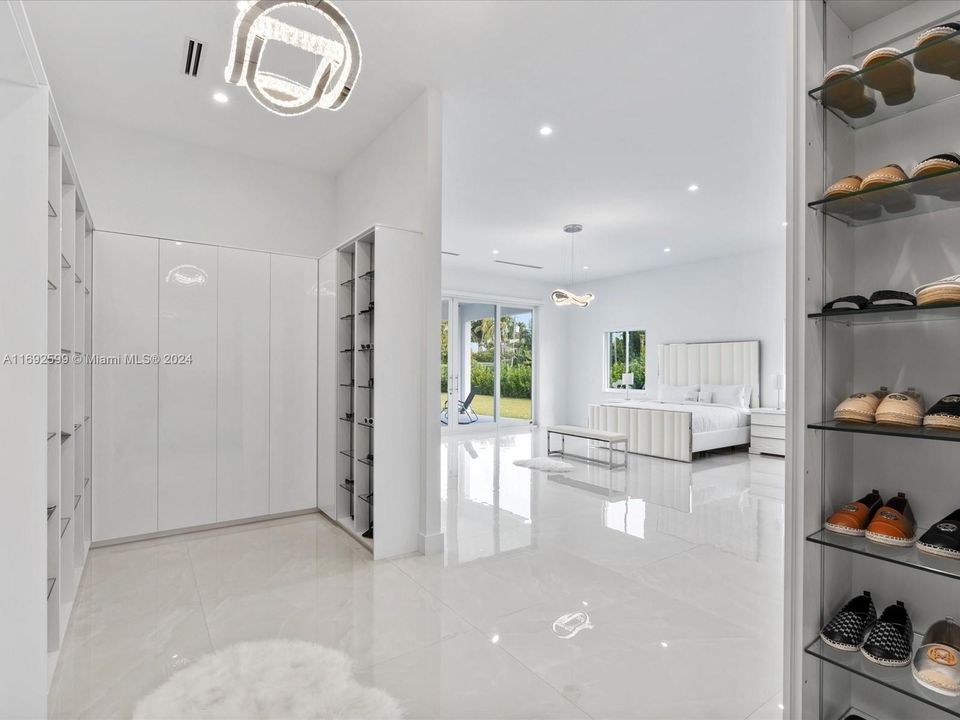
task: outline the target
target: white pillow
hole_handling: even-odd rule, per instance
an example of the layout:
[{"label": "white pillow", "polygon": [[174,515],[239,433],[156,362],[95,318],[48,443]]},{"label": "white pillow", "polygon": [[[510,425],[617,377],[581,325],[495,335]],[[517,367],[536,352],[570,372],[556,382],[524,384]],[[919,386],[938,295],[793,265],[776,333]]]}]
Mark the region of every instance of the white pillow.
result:
[{"label": "white pillow", "polygon": [[712,403],[713,393],[712,391],[708,391],[700,390],[697,396],[697,402],[702,403]]},{"label": "white pillow", "polygon": [[680,402],[696,400],[699,385],[678,386],[667,385],[660,385],[658,388],[658,402]]},{"label": "white pillow", "polygon": [[748,406],[748,387],[745,385],[711,385],[705,384],[700,389],[704,391],[708,391],[712,393],[712,403],[730,405],[744,408]]}]

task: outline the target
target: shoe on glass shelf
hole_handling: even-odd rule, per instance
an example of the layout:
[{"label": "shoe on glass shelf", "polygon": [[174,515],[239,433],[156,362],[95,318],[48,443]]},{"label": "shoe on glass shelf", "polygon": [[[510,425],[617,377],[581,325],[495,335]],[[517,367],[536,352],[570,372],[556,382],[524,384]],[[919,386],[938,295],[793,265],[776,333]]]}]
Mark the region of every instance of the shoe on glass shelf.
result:
[{"label": "shoe on glass shelf", "polygon": [[875,489],[859,500],[844,505],[830,516],[824,525],[828,531],[851,536],[864,537],[867,527],[877,511],[883,506],[883,501],[877,490]]},{"label": "shoe on glass shelf", "polygon": [[960,303],[960,275],[955,275],[920,286],[916,291],[918,306],[930,306]]},{"label": "shoe on glass shelf", "polygon": [[886,608],[871,629],[860,650],[861,654],[872,662],[886,666],[897,667],[910,665],[912,657],[913,630],[911,621],[902,600]]},{"label": "shoe on glass shelf", "polygon": [[883,206],[886,211],[892,214],[906,212],[915,208],[916,204],[916,199],[909,187],[896,185],[909,179],[905,172],[899,165],[891,164],[872,171],[865,176],[861,185],[861,191],[871,190],[869,200]]},{"label": "shoe on glass shelf", "polygon": [[927,554],[956,559],[960,559],[960,508],[942,519],[925,532],[916,542],[918,550]]},{"label": "shoe on glass shelf", "polygon": [[865,635],[877,620],[877,613],[869,591],[864,591],[862,594],[851,599],[843,607],[823,628],[820,632],[820,636],[824,643],[836,649],[849,652],[856,652],[862,647]]},{"label": "shoe on glass shelf", "polygon": [[877,511],[868,525],[865,533],[868,540],[880,544],[896,547],[912,547],[916,541],[916,523],[912,510],[904,493],[900,492]]},{"label": "shoe on glass shelf", "polygon": [[917,180],[924,180],[911,186],[916,195],[936,196],[948,201],[960,201],[960,173],[956,172],[960,165],[960,155],[952,152],[946,152],[941,154],[930,156],[916,165],[911,172],[911,178]]},{"label": "shoe on glass shelf", "polygon": [[923,686],[938,693],[951,696],[960,696],[960,641],[960,624],[949,617],[932,624],[924,635],[921,646],[913,658],[912,671],[914,679]]},{"label": "shoe on glass shelf", "polygon": [[960,430],[960,394],[952,394],[944,397],[931,407],[924,418],[924,426],[934,428],[941,429]]},{"label": "shoe on glass shelf", "polygon": [[868,116],[876,110],[876,102],[871,91],[865,84],[860,76],[852,77],[861,71],[856,65],[838,65],[827,72],[823,79],[823,89],[821,95],[821,100],[824,105],[841,111],[851,118],[862,118]]},{"label": "shoe on glass shelf", "polygon": [[856,175],[847,175],[829,186],[821,199],[831,201],[830,205],[832,212],[848,216],[852,219],[864,221],[879,218],[882,213],[880,205],[857,194],[861,189],[863,178]]},{"label": "shoe on glass shelf", "polygon": [[922,395],[913,388],[909,388],[905,391],[892,393],[887,395],[881,402],[876,411],[876,420],[877,424],[917,427],[923,425],[924,413],[924,403]]},{"label": "shoe on glass shelf", "polygon": [[834,412],[834,419],[851,422],[872,423],[876,421],[876,412],[882,400],[888,395],[887,387],[881,387],[880,389],[871,393],[855,393],[839,404]]},{"label": "shoe on glass shelf", "polygon": [[916,69],[922,72],[947,76],[955,80],[960,80],[960,34],[960,24],[953,22],[941,24],[926,30],[918,36],[915,45],[918,49],[913,58]]},{"label": "shoe on glass shelf", "polygon": [[900,57],[901,53],[897,48],[885,47],[873,51],[866,56],[861,66],[861,70],[865,71],[862,76],[864,84],[881,93],[886,105],[891,106],[903,104],[913,99],[916,89],[913,65],[906,58]]}]

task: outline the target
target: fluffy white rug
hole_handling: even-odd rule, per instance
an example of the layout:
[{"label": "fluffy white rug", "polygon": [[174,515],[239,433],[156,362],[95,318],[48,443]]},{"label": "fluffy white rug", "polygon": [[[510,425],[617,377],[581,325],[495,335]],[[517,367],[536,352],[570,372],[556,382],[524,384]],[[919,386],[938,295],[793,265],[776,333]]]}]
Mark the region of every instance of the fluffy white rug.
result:
[{"label": "fluffy white rug", "polygon": [[237,644],[206,656],[175,674],[164,684],[138,703],[133,714],[134,720],[222,720],[273,719],[399,720],[404,713],[391,696],[377,689],[363,687],[353,678],[351,659],[342,653],[309,642],[276,640]]},{"label": "fluffy white rug", "polygon": [[545,472],[555,472],[560,473],[573,471],[576,468],[571,464],[554,458],[546,457],[539,457],[530,459],[514,460],[515,465]]}]

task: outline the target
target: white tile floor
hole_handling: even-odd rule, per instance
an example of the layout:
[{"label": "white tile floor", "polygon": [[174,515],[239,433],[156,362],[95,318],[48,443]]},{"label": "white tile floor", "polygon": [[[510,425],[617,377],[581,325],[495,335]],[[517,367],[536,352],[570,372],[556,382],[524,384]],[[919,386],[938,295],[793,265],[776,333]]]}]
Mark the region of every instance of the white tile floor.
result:
[{"label": "white tile floor", "polygon": [[[374,564],[368,553],[318,514],[96,550],[90,555],[50,698],[51,718],[129,717],[134,703],[177,669],[210,650],[248,639],[297,637],[341,649],[355,659],[359,680],[392,692],[412,718],[723,718],[765,720],[780,717],[783,510],[783,461],[740,453],[709,456],[690,465],[630,455],[628,468],[612,471],[576,460],[573,474],[548,476],[512,465],[513,460],[544,454],[543,434],[526,430],[511,434],[449,437],[443,444],[445,554]],[[553,624],[561,615],[583,612],[590,621],[569,639]]]}]

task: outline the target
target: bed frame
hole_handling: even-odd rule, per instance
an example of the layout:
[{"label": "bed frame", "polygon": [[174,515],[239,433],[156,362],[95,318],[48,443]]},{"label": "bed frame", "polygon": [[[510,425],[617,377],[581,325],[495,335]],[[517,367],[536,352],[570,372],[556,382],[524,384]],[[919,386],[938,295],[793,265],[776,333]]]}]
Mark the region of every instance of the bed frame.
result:
[{"label": "bed frame", "polygon": [[[691,463],[695,453],[721,448],[750,444],[750,427],[698,433],[692,432],[692,412],[633,408],[614,403],[603,403],[589,406],[588,428],[624,433],[628,436],[627,447],[628,452]],[[727,342],[663,344],[658,346],[659,383],[672,385],[717,384],[743,384],[750,388],[750,408],[759,407],[760,388],[759,341],[735,341]]]}]

